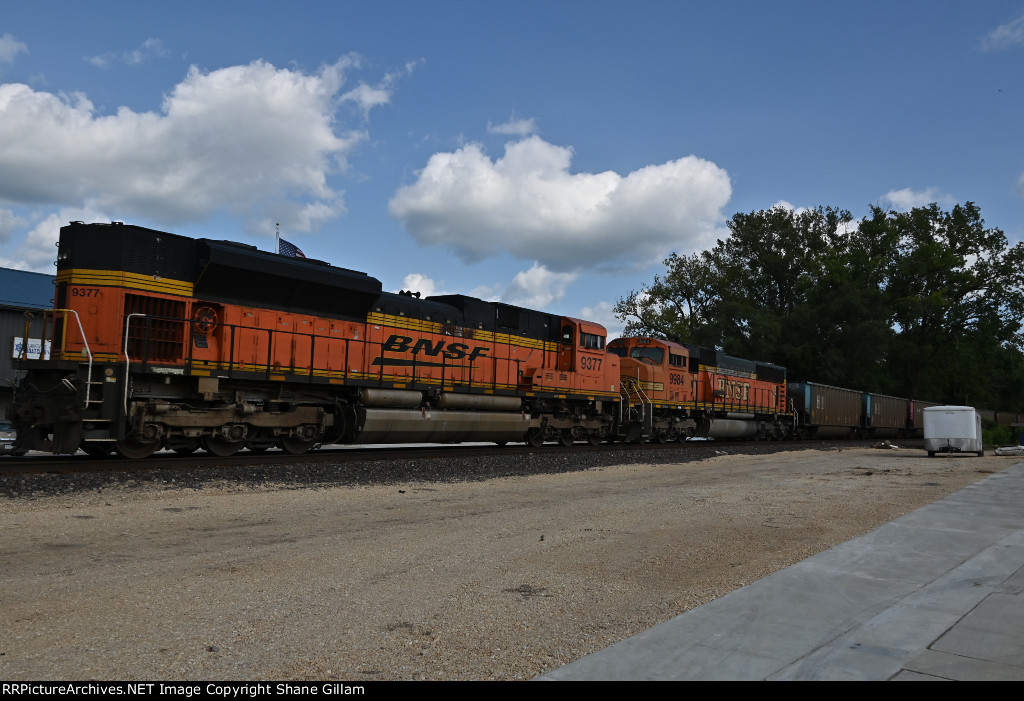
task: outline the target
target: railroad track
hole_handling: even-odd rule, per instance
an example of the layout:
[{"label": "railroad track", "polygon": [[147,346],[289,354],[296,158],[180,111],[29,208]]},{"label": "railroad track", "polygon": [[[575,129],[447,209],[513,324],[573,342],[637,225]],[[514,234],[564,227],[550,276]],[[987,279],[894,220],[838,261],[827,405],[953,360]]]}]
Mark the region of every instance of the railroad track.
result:
[{"label": "railroad track", "polygon": [[[296,467],[311,465],[332,465],[342,469],[348,465],[377,462],[400,464],[411,461],[462,461],[490,458],[549,461],[564,458],[574,460],[607,457],[612,463],[653,459],[660,461],[691,458],[698,455],[700,459],[723,452],[738,453],[759,453],[800,448],[810,449],[834,446],[865,447],[872,441],[780,441],[776,442],[720,441],[677,443],[626,444],[620,443],[595,446],[580,442],[568,448],[551,443],[538,448],[523,444],[498,445],[484,444],[376,446],[327,446],[299,456],[276,450],[260,453],[244,451],[229,457],[215,457],[200,451],[188,456],[164,450],[144,460],[127,460],[114,456],[98,458],[79,453],[75,455],[30,454],[25,456],[0,458],[0,479],[18,475],[116,473],[138,473],[199,470],[207,472],[237,468]],[[599,463],[609,464],[604,458]]]}]

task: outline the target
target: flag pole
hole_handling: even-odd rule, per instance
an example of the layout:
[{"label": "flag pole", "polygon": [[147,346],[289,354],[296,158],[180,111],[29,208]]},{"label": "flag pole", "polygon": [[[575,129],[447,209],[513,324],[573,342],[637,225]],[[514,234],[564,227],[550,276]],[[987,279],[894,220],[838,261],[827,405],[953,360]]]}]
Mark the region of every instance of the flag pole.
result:
[{"label": "flag pole", "polygon": [[280,223],[276,221],[275,225],[276,239],[276,246],[275,253],[280,254],[280,235],[279,231]]}]

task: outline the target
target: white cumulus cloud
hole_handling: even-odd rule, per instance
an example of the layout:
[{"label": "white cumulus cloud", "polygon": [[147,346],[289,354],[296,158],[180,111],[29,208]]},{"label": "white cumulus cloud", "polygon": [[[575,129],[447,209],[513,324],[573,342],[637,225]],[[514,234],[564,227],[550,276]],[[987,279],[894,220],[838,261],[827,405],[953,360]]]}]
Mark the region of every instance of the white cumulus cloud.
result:
[{"label": "white cumulus cloud", "polygon": [[14,212],[4,209],[0,209],[0,242],[5,242],[9,240],[11,236],[19,227],[24,225],[27,222],[22,218],[17,216]]},{"label": "white cumulus cloud", "polygon": [[512,282],[501,296],[502,300],[507,303],[530,308],[545,309],[552,303],[562,298],[567,288],[577,277],[577,273],[553,272],[535,262],[530,269],[517,273]]},{"label": "white cumulus cloud", "polygon": [[774,204],[773,208],[779,207],[787,210],[792,212],[796,215],[800,215],[808,209],[807,207],[796,207],[791,203],[785,200],[780,200]]},{"label": "white cumulus cloud", "polygon": [[[164,226],[203,220],[224,209],[242,217],[251,229],[272,233],[275,220],[289,231],[309,231],[345,212],[343,193],[328,185],[328,174],[345,167],[347,154],[366,136],[362,130],[340,131],[335,118],[346,71],[355,61],[350,57],[311,73],[279,68],[262,61],[205,72],[192,66],[185,78],[166,95],[160,112],[136,112],[124,106],[112,114],[99,114],[86,95],[61,95],[36,91],[24,84],[0,84],[0,202],[27,207],[76,207],[108,212],[118,219],[145,218]],[[381,104],[384,96],[377,93],[369,102]]]},{"label": "white cumulus cloud", "polygon": [[443,290],[444,282],[438,283],[432,278],[422,273],[410,273],[403,278],[402,289],[414,292],[420,292],[422,298],[437,295],[450,294]]},{"label": "white cumulus cloud", "polygon": [[128,65],[139,65],[154,57],[166,57],[169,53],[164,47],[162,41],[157,38],[148,38],[136,49],[119,54],[110,52],[85,58],[87,62],[98,67],[107,67],[114,63],[122,63]]},{"label": "white cumulus cloud", "polygon": [[389,210],[421,244],[447,246],[469,263],[506,251],[521,259],[535,261],[549,270],[568,271],[586,268],[627,269],[660,260],[669,249],[690,250],[713,244],[716,229],[724,222],[723,208],[732,194],[728,173],[713,163],[693,156],[641,168],[624,176],[610,170],[602,173],[571,173],[572,149],[548,143],[535,135],[506,145],[504,156],[492,161],[478,144],[469,144],[454,152],[433,154],[413,184],[401,188],[391,200]]},{"label": "white cumulus cloud", "polygon": [[982,38],[981,45],[983,50],[997,50],[1009,48],[1016,45],[1024,44],[1024,14],[1019,17],[999,26]]},{"label": "white cumulus cloud", "polygon": [[427,275],[420,273],[410,273],[403,277],[402,289],[414,292],[420,292],[422,298],[438,295],[444,295],[463,294],[488,301],[500,301],[498,293],[502,285],[498,283],[491,285],[481,285],[468,290],[463,289],[449,290],[444,280],[438,281]]},{"label": "white cumulus cloud", "polygon": [[0,63],[13,63],[17,54],[21,52],[27,52],[28,48],[26,44],[17,40],[9,33],[0,36]]},{"label": "white cumulus cloud", "polygon": [[507,121],[501,124],[493,125],[488,123],[487,131],[494,134],[509,135],[523,137],[530,135],[536,131],[536,121],[534,118],[526,119],[516,119],[514,115]]},{"label": "white cumulus cloud", "polygon": [[[363,113],[364,119],[368,117],[370,111],[375,107],[381,106],[389,103],[393,94],[395,83],[401,78],[412,74],[416,67],[424,61],[420,60],[406,63],[403,70],[387,73],[377,86],[372,86],[362,82],[356,87],[348,91],[341,97],[341,101],[354,103]],[[350,55],[349,59],[358,65],[358,58]]]},{"label": "white cumulus cloud", "polygon": [[598,323],[604,326],[608,332],[607,340],[609,341],[620,336],[624,330],[625,324],[615,316],[613,310],[615,306],[611,303],[602,301],[593,306],[583,307],[578,313],[578,318],[580,318]]},{"label": "white cumulus cloud", "polygon": [[947,205],[954,203],[954,198],[941,192],[937,188],[932,187],[922,190],[914,190],[910,188],[889,191],[881,199],[895,209],[901,211],[908,211],[916,207],[926,206],[932,203]]},{"label": "white cumulus cloud", "polygon": [[[59,228],[71,221],[110,222],[110,218],[103,213],[91,208],[62,208],[56,212],[43,217],[29,232],[14,254],[14,258],[0,257],[0,267],[54,274],[56,270],[54,263],[57,253],[56,244],[59,238]],[[17,220],[17,226],[24,224],[24,220]]]}]

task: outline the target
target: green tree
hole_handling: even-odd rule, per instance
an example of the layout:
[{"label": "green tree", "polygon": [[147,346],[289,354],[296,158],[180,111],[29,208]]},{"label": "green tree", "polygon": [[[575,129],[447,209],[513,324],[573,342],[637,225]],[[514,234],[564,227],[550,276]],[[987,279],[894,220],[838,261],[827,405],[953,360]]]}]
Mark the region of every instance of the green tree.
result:
[{"label": "green tree", "polygon": [[667,258],[668,274],[655,277],[653,284],[620,300],[614,311],[627,322],[626,333],[652,335],[680,342],[723,348],[731,354],[786,365],[790,377],[902,396],[1009,410],[1024,410],[1024,385],[1021,323],[1024,316],[1024,243],[1010,244],[1000,229],[986,228],[976,205],[969,202],[944,212],[935,204],[900,213],[871,206],[868,216],[856,223],[846,210],[822,207],[798,212],[780,207],[733,216],[729,223],[730,235],[706,252]]},{"label": "green tree", "polygon": [[706,252],[683,256],[673,253],[664,262],[668,270],[664,276],[656,275],[652,284],[639,291],[633,291],[615,305],[613,312],[626,323],[624,334],[628,336],[649,336],[680,342],[713,345],[718,341],[709,327],[709,321],[714,315],[713,311],[719,302],[717,292],[721,284]]},{"label": "green tree", "polygon": [[821,286],[830,284],[829,276],[843,269],[835,260],[844,250],[843,230],[853,218],[848,211],[822,207],[799,211],[777,206],[767,210],[734,215],[729,223],[730,237],[718,242],[709,256],[720,277],[716,317],[710,323],[717,330],[721,345],[733,354],[787,365],[796,376],[809,376],[821,351],[819,327],[822,321],[809,306],[816,292]]},{"label": "green tree", "polygon": [[885,293],[898,238],[883,229],[872,229],[844,220],[832,247],[822,258],[824,271],[809,293],[803,311],[807,318],[800,333],[805,340],[808,353],[799,376],[828,384],[888,392],[887,373],[888,350],[894,337],[890,312]]},{"label": "green tree", "polygon": [[883,212],[876,207],[860,227],[880,236],[899,240],[883,290],[891,309],[891,322],[896,333],[889,359],[894,390],[908,396],[951,401],[970,394],[964,391],[964,382],[979,389],[990,386],[993,367],[982,360],[1000,346],[1021,347],[1020,323],[1024,314],[1024,243],[1011,246],[1002,230],[986,227],[976,204],[969,202],[944,213],[935,203],[906,212]]}]

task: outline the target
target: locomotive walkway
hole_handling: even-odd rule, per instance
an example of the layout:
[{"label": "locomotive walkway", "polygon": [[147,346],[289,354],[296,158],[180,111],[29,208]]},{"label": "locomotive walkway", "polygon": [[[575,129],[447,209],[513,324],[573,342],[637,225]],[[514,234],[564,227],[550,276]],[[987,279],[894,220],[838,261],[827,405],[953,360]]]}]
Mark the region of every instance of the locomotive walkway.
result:
[{"label": "locomotive walkway", "polygon": [[1024,462],[889,523],[872,532],[821,553],[619,643],[540,677],[546,680],[1024,680]]}]

